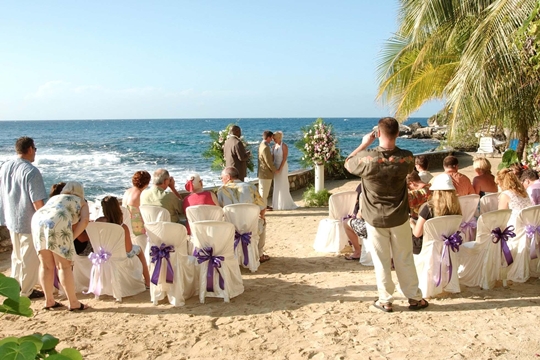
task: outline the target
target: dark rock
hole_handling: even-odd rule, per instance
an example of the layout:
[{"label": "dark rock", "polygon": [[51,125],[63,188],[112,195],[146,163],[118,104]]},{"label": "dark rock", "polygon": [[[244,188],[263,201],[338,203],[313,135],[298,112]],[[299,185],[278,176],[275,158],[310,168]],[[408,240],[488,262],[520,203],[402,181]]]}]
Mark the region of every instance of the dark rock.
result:
[{"label": "dark rock", "polygon": [[418,129],[424,128],[423,127],[419,122],[415,122],[413,123],[409,125],[408,125],[414,135],[414,132]]}]

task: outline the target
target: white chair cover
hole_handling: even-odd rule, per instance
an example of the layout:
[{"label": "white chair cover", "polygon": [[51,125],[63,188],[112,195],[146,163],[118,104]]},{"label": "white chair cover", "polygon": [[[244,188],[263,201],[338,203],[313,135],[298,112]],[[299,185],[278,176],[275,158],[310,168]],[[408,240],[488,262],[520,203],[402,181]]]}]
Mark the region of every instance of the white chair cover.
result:
[{"label": "white chair cover", "polygon": [[138,257],[128,258],[126,253],[125,244],[125,235],[124,230],[120,225],[108,223],[92,222],[87,225],[86,230],[92,244],[94,252],[89,255],[90,259],[99,257],[100,259],[93,260],[90,283],[88,292],[93,293],[98,297],[103,294],[113,296],[117,301],[121,301],[123,297],[135,295],[145,291],[145,286],[142,276],[142,265]]},{"label": "white chair cover", "polygon": [[162,207],[153,205],[142,205],[139,207],[144,223],[163,221],[171,222],[170,214],[168,210]]},{"label": "white chair cover", "polygon": [[445,291],[453,293],[460,292],[458,273],[459,262],[458,258],[459,244],[455,253],[450,245],[445,244],[445,237],[450,237],[459,230],[462,219],[462,215],[447,215],[433,218],[426,221],[424,225],[422,249],[419,255],[414,255],[414,260],[419,281],[419,286],[424,297],[431,297]]},{"label": "white chair cover", "polygon": [[329,199],[329,217],[320,221],[313,247],[316,251],[320,252],[339,253],[348,243],[348,238],[344,228],[343,221],[348,220],[349,216],[352,216],[358,195],[356,191],[347,191],[331,195]]},{"label": "white chair cover", "polygon": [[[225,302],[229,302],[231,298],[239,295],[244,292],[244,288],[239,266],[234,254],[234,248],[233,248],[235,229],[232,223],[216,221],[201,221],[191,223],[190,226],[192,231],[194,244],[199,254],[196,261],[199,265],[199,299],[202,304],[206,296],[223,298]],[[211,267],[209,272],[209,264],[219,262],[219,260],[215,261],[218,256],[224,258],[220,261],[221,267]],[[208,254],[211,250],[213,259],[204,260],[204,253]],[[208,283],[210,277],[214,278],[212,282]],[[224,285],[222,289],[220,285],[220,281]]]},{"label": "white chair cover", "polygon": [[540,269],[538,267],[538,258],[540,258],[540,205],[530,207],[526,208],[521,211],[516,220],[515,238],[509,242],[513,257],[513,264],[509,267],[507,275],[508,280],[521,283],[527,281],[531,275],[531,269],[533,275],[537,275]]},{"label": "white chair cover", "polygon": [[361,238],[362,244],[360,259],[359,261],[361,265],[366,266],[374,266],[371,255],[371,242],[366,238]]},{"label": "white chair cover", "polygon": [[88,200],[87,202],[89,209],[89,218],[91,221],[95,221],[95,220],[103,215],[102,209],[100,201],[96,200],[97,201],[92,201]]},{"label": "white chair cover", "polygon": [[[150,292],[152,304],[157,305],[159,300],[164,299],[166,295],[169,302],[174,306],[184,306],[185,300],[193,296],[197,293],[197,281],[195,263],[189,260],[187,242],[187,230],[183,225],[169,222],[155,222],[153,223],[146,223],[145,226],[149,239],[150,251],[161,249],[168,253],[169,257],[169,262],[164,258],[159,259],[156,255],[156,261],[150,263],[149,270],[151,278]],[[159,268],[157,262],[160,261]],[[169,282],[167,280],[169,274]],[[166,251],[169,249],[173,251]]]},{"label": "white chair cover", "polygon": [[480,215],[485,213],[488,212],[498,210],[498,201],[499,193],[491,193],[484,195],[480,200]]},{"label": "white chair cover", "polygon": [[[501,248],[499,243],[494,244],[491,232],[496,228],[505,229],[509,218],[511,214],[511,210],[506,209],[488,212],[481,215],[478,219],[476,240],[471,242],[465,243],[461,246],[459,255],[460,267],[458,271],[461,284],[468,286],[479,286],[484,287],[485,281],[489,280],[493,284],[499,275],[500,264],[501,260],[500,256]],[[494,263],[498,260],[498,265]]]},{"label": "white chair cover", "polygon": [[[259,221],[260,207],[254,204],[243,204],[233,204],[224,206],[223,210],[225,221],[232,223],[235,227],[235,234],[234,251],[240,265],[246,268],[249,268],[251,272],[255,272],[260,265],[258,245],[259,241]],[[249,244],[242,244],[243,240],[239,236],[250,233],[243,237],[248,237]]]},{"label": "white chair cover", "polygon": [[92,263],[87,256],[80,256],[75,254],[73,257],[73,273],[75,285],[76,292],[83,292],[87,291],[89,287],[90,279],[92,268]]},{"label": "white chair cover", "polygon": [[466,242],[473,241],[476,237],[476,222],[475,214],[478,208],[480,196],[476,194],[469,195],[463,196],[458,197],[462,213],[463,218],[462,222],[460,226],[460,230],[462,234],[463,241]]},{"label": "white chair cover", "polygon": [[[131,221],[131,215],[129,209],[123,206],[121,206],[121,207],[123,214],[123,220],[124,224],[128,227],[130,234],[131,239],[133,244],[135,244],[141,247],[141,249],[146,249],[147,247],[148,240],[146,235],[145,234],[139,235],[135,235],[132,228]],[[149,261],[147,252],[145,252],[145,257],[147,258],[147,262],[149,265]]]},{"label": "white chair cover", "polygon": [[190,223],[198,221],[210,220],[217,221],[224,221],[224,215],[223,210],[220,206],[212,205],[193,205],[195,206],[190,206],[186,208],[186,217]]}]

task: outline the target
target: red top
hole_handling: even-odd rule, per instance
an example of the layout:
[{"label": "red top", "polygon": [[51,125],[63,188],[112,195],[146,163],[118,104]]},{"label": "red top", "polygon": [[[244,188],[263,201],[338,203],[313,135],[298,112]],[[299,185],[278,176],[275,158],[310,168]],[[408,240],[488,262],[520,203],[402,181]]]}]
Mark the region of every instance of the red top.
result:
[{"label": "red top", "polygon": [[[211,191],[204,191],[199,193],[193,193],[184,198],[183,202],[183,206],[184,214],[186,214],[186,208],[190,206],[199,205],[216,205],[211,195]],[[187,233],[190,235],[191,233],[189,223],[187,220],[186,222]]]}]

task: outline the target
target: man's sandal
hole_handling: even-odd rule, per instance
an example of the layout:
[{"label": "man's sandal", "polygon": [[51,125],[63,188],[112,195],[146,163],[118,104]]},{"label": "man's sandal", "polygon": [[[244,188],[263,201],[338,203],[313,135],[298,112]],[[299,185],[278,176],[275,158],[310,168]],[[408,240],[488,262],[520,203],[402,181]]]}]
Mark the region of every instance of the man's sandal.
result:
[{"label": "man's sandal", "polygon": [[373,304],[374,307],[384,312],[393,312],[392,303],[382,303],[378,300],[376,300]]},{"label": "man's sandal", "polygon": [[429,305],[429,304],[426,299],[422,299],[419,301],[411,299],[409,299],[409,310],[415,311],[423,309],[428,307]]}]

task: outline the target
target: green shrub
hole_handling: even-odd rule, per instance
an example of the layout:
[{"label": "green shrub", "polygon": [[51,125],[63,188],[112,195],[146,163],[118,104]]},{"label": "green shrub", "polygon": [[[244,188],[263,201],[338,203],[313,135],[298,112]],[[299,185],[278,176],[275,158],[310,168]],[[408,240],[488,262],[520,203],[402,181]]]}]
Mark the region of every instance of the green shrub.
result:
[{"label": "green shrub", "polygon": [[[44,335],[37,333],[32,335],[20,337],[8,337],[0,340],[0,359],[7,360],[32,360],[36,359],[67,360],[82,360],[82,356],[79,351],[71,348],[66,348],[59,352],[55,349],[60,340],[49,334]],[[14,279],[6,276],[0,273],[0,296],[6,297],[2,305],[0,305],[0,313],[5,313],[29,317],[33,315],[32,309],[30,307],[31,301],[26,297],[20,297],[20,293],[19,283]]]},{"label": "green shrub", "polygon": [[315,188],[312,184],[303,194],[303,199],[305,207],[321,207],[328,206],[329,202],[329,198],[331,194],[328,190],[324,189],[318,192],[315,192]]}]

